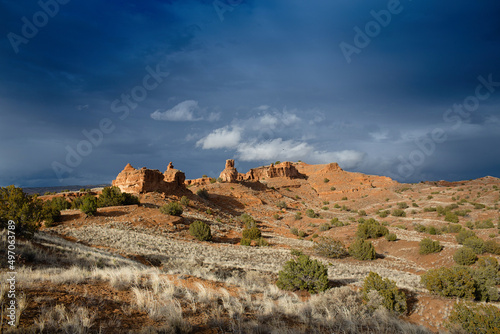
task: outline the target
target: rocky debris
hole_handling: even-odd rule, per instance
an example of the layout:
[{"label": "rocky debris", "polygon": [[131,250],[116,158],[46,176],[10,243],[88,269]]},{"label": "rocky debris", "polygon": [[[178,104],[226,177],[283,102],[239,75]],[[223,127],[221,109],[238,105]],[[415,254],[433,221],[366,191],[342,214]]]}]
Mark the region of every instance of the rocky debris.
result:
[{"label": "rocky debris", "polygon": [[126,165],[122,172],[119,173],[115,180],[112,181],[112,185],[119,187],[122,192],[133,193],[160,192],[170,194],[185,190],[184,180],[186,175],[178,170],[174,169],[171,162],[167,171],[163,174],[158,170],[152,170],[145,167],[140,169],[136,169],[129,164]]}]

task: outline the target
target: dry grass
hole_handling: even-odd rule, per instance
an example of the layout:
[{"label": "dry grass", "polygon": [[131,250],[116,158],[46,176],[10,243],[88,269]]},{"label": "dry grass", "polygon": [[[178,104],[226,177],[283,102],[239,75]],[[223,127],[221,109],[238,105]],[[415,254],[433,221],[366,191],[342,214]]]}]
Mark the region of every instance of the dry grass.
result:
[{"label": "dry grass", "polygon": [[94,323],[95,314],[90,312],[87,308],[83,307],[74,308],[69,310],[63,305],[59,304],[51,308],[43,308],[41,311],[41,315],[35,321],[35,328],[41,333],[70,333],[81,334],[90,333],[90,330]]}]

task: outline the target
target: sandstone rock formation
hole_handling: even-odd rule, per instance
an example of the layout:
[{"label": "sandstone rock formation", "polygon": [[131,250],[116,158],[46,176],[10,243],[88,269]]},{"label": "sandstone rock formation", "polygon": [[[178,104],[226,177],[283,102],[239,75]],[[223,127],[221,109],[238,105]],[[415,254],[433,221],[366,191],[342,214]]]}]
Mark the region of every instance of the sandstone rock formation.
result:
[{"label": "sandstone rock formation", "polygon": [[226,160],[226,162],[225,169],[221,172],[219,177],[221,178],[223,182],[228,182],[232,183],[243,180],[242,179],[242,178],[234,166],[234,160],[232,159],[228,159],[230,160]]},{"label": "sandstone rock formation", "polygon": [[174,167],[171,161],[166,170],[163,175],[164,175],[164,180],[167,182],[173,182],[179,186],[184,185],[185,179],[185,174],[182,172],[174,168]]},{"label": "sandstone rock formation", "polygon": [[140,169],[136,169],[129,164],[126,165],[122,172],[119,173],[116,179],[112,181],[112,185],[119,187],[122,192],[133,193],[160,192],[171,194],[185,189],[184,181],[186,176],[181,171],[174,169],[171,162],[167,170],[163,175],[159,170],[152,170],[144,167]]},{"label": "sandstone rock formation", "polygon": [[279,177],[291,179],[304,178],[306,177],[299,172],[291,162],[283,162],[277,165],[272,164],[269,166],[264,166],[252,169],[245,174],[239,173],[234,166],[234,160],[231,159],[226,161],[225,169],[222,171],[219,177],[225,182],[252,181],[257,181],[266,179]]}]

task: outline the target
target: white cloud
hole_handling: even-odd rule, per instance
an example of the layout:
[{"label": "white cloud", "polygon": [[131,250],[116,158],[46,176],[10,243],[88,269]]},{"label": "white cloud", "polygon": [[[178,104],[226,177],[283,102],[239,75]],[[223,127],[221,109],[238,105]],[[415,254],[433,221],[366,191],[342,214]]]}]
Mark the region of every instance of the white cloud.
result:
[{"label": "white cloud", "polygon": [[388,139],[388,131],[379,131],[377,132],[373,132],[369,133],[370,137],[374,139],[376,141],[382,141]]},{"label": "white cloud", "polygon": [[[332,151],[318,151],[315,146],[309,143],[307,139],[315,133],[317,125],[313,128],[308,126],[304,127],[304,121],[297,115],[297,111],[279,111],[268,106],[258,106],[259,115],[253,116],[246,119],[236,119],[232,121],[232,125],[216,129],[205,137],[197,141],[196,146],[205,149],[234,149],[236,158],[245,161],[271,161],[275,160],[288,161],[304,160],[313,163],[327,163],[336,162],[344,168],[351,168],[356,167],[364,160],[366,153],[352,150]],[[312,116],[316,116],[312,122],[321,122],[323,118],[322,114],[315,112]],[[294,139],[284,139],[292,134],[295,134]]]},{"label": "white cloud", "polygon": [[215,130],[207,136],[197,141],[196,146],[200,146],[204,149],[212,149],[231,148],[235,148],[239,143],[241,136],[241,128],[238,127],[234,127],[230,130],[228,126]]},{"label": "white cloud", "polygon": [[187,100],[178,104],[172,108],[166,111],[162,112],[158,110],[151,114],[151,118],[156,120],[169,121],[198,121],[203,118],[196,118],[193,112],[199,109],[197,101],[191,100]]},{"label": "white cloud", "polygon": [[311,145],[305,142],[301,142],[293,140],[285,140],[279,138],[268,141],[262,142],[256,142],[240,143],[237,147],[237,154],[238,158],[244,161],[282,160],[292,160],[290,161],[304,160],[313,163],[327,163],[336,162],[344,168],[352,168],[357,166],[364,160],[365,153],[352,150],[334,151],[335,152],[323,151],[318,151]]},{"label": "white cloud", "polygon": [[208,117],[207,120],[210,122],[218,121],[220,119],[221,115],[221,113],[219,112],[211,112]]},{"label": "white cloud", "polygon": [[337,162],[341,167],[346,168],[353,168],[358,166],[364,159],[366,155],[364,152],[357,151],[353,150],[344,150],[340,151],[336,151],[332,152],[324,151],[314,151],[309,158],[311,162],[324,163]]},{"label": "white cloud", "polygon": [[288,160],[299,160],[309,154],[312,149],[307,143],[302,143],[291,140],[282,140],[280,137],[269,141],[259,142],[254,142],[242,143],[237,146],[238,157],[244,161],[250,161],[273,160],[277,159]]}]

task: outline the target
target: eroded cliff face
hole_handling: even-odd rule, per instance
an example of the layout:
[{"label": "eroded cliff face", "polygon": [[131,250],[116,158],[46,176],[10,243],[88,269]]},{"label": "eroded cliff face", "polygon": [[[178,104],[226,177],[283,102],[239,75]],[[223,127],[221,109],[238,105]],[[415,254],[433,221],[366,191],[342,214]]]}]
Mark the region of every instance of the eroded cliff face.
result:
[{"label": "eroded cliff face", "polygon": [[162,173],[158,170],[152,170],[144,167],[140,169],[136,169],[129,164],[119,173],[115,180],[112,181],[112,185],[119,187],[122,192],[133,193],[160,192],[170,194],[185,190],[185,174],[177,169],[174,169],[172,163],[170,163],[166,171]]},{"label": "eroded cliff face", "polygon": [[[235,160],[229,159],[219,177],[222,182],[234,183],[241,182],[256,182],[266,180],[276,182],[302,179],[312,186],[318,194],[323,195],[354,193],[370,188],[382,189],[392,187],[399,183],[387,177],[368,175],[344,171],[337,163],[318,165],[310,165],[302,162],[296,163],[286,161],[275,165],[273,164],[251,169],[246,173],[239,173],[235,167]],[[187,181],[184,173],[174,168],[171,161],[165,172],[144,168],[136,169],[128,163],[111,184],[120,188],[123,192],[136,193],[158,192],[167,194],[180,195],[187,191],[187,186],[204,186],[214,182],[213,178],[205,177]]]},{"label": "eroded cliff face", "polygon": [[281,177],[290,179],[305,178],[307,177],[299,172],[291,162],[283,162],[276,165],[272,164],[269,166],[264,166],[252,169],[245,174],[239,173],[234,166],[234,160],[231,159],[226,161],[225,169],[222,171],[219,177],[225,182],[254,181],[264,180],[265,179]]}]

